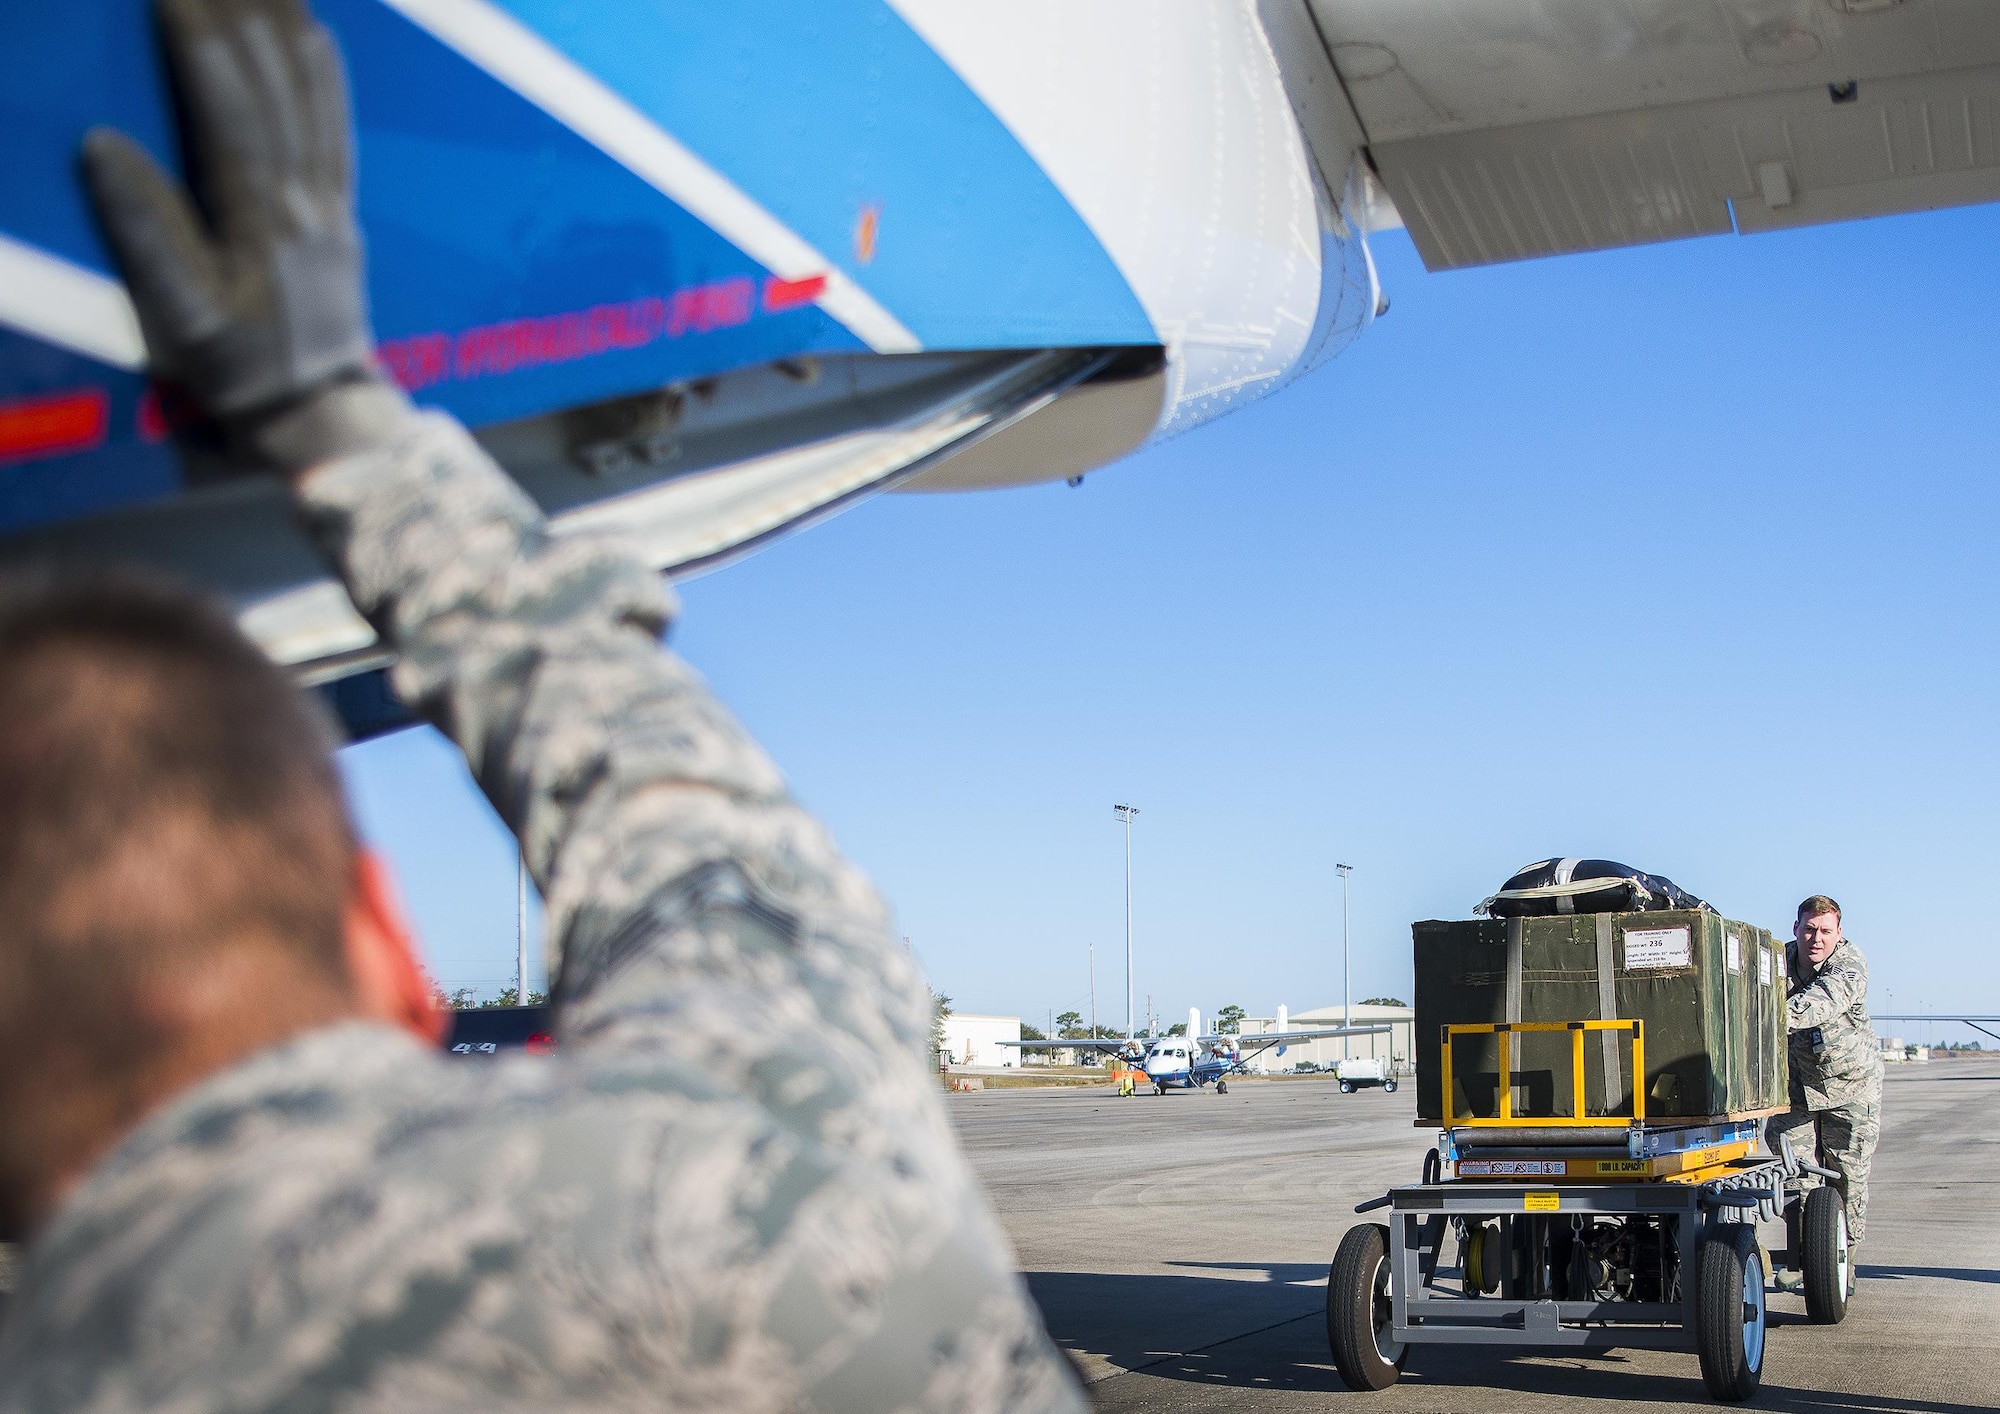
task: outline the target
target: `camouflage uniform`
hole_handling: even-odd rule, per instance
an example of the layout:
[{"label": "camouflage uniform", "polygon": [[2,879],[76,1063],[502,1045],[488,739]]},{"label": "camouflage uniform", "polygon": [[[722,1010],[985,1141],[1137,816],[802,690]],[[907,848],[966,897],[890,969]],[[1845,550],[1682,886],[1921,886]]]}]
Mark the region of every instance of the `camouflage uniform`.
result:
[{"label": "camouflage uniform", "polygon": [[320,467],[302,491],[304,511],[365,613],[400,654],[395,687],[461,744],[484,791],[520,837],[547,902],[561,1050],[485,1063],[452,1060],[387,1027],[356,1023],[306,1035],[211,1078],[151,1117],[88,1176],[32,1245],[0,1349],[0,1410],[424,1410],[1082,1410],[1080,1387],[1047,1336],[950,1129],[934,1074],[928,1073],[929,995],[869,884],[787,794],[779,773],[688,667],[657,646],[671,594],[639,560],[605,538],[551,538],[534,506],[448,417],[412,417],[387,448]]},{"label": "camouflage uniform", "polygon": [[[1817,971],[1809,971],[1795,942],[1787,948],[1791,1113],[1773,1118],[1767,1126],[1767,1141],[1775,1152],[1781,1135],[1791,1134],[1795,1150],[1810,1158],[1816,1144],[1820,1162],[1840,1175],[1837,1184],[1844,1196],[1850,1241],[1859,1242],[1864,1235],[1870,1161],[1879,1136],[1882,1075],[1879,1045],[1867,1009],[1868,974],[1865,959],[1853,942],[1843,939]],[[1820,1181],[1808,1175],[1807,1187]]]}]

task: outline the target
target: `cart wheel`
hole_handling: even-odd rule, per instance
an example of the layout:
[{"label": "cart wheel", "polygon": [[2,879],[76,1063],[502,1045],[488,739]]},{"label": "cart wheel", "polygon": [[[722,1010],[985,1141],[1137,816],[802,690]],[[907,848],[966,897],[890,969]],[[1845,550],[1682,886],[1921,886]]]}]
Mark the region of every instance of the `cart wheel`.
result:
[{"label": "cart wheel", "polygon": [[1727,1223],[1713,1226],[1701,1241],[1696,1298],[1696,1343],[1703,1377],[1711,1396],[1720,1401],[1737,1402],[1753,1396],[1761,1382],[1766,1330],[1764,1272],[1753,1223]]},{"label": "cart wheel", "polygon": [[1227,1093],[1227,1085],[1226,1080],[1218,1078],[1217,1083],[1217,1092],[1219,1095]]},{"label": "cart wheel", "polygon": [[1355,1088],[1352,1082],[1343,1079],[1339,1084],[1339,1091],[1343,1094],[1349,1094],[1354,1093]]},{"label": "cart wheel", "polygon": [[1388,1093],[1394,1093],[1397,1088],[1397,1081],[1393,1078],[1388,1078],[1382,1084],[1382,1088]]},{"label": "cart wheel", "polygon": [[1497,1290],[1504,1262],[1500,1232],[1496,1226],[1481,1223],[1471,1227],[1467,1233],[1461,1260],[1462,1282],[1466,1295],[1471,1296],[1489,1294]]},{"label": "cart wheel", "polygon": [[1851,1258],[1842,1196],[1834,1187],[1823,1185],[1810,1190],[1803,1205],[1798,1260],[1803,1276],[1808,1319],[1815,1324],[1838,1324],[1846,1313],[1851,1274]]},{"label": "cart wheel", "polygon": [[1329,1343],[1338,1372],[1349,1388],[1359,1391],[1383,1390],[1398,1381],[1409,1346],[1391,1340],[1391,1276],[1388,1250],[1389,1230],[1382,1224],[1363,1224],[1350,1229],[1340,1244],[1330,1270],[1327,1289],[1327,1326]]}]

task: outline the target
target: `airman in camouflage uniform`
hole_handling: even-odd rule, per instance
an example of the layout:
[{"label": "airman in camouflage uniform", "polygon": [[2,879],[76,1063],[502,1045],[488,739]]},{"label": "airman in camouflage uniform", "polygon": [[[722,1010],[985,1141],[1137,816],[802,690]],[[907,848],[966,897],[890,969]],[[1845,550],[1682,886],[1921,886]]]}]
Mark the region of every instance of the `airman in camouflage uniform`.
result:
[{"label": "airman in camouflage uniform", "polygon": [[[1810,1158],[1816,1146],[1821,1163],[1841,1176],[1835,1181],[1843,1195],[1850,1242],[1860,1242],[1865,1232],[1870,1162],[1879,1137],[1882,1073],[1879,1046],[1867,1008],[1868,970],[1859,948],[1841,935],[1839,905],[1823,895],[1801,903],[1793,942],[1787,949],[1787,977],[1791,1113],[1771,1119],[1766,1134],[1774,1152],[1782,1136],[1790,1135],[1795,1150]],[[1808,1187],[1820,1180],[1808,1175]]]},{"label": "airman in camouflage uniform", "polygon": [[[452,1060],[389,1026],[358,1022],[306,1033],[211,1076],[148,1117],[83,1178],[33,1240],[0,1346],[0,1409],[62,1411],[426,1410],[1081,1411],[1081,1388],[1047,1336],[952,1132],[927,1057],[931,1001],[872,887],[788,794],[779,772],[692,671],[657,642],[675,605],[659,578],[615,540],[552,536],[536,507],[448,416],[416,413],[377,376],[308,377],[280,416],[236,429],[296,478],[302,512],[397,662],[395,689],[460,744],[482,789],[516,833],[546,899],[560,1051],[475,1064]],[[192,107],[237,135],[285,131],[293,155],[347,137],[330,42],[292,0],[176,0],[163,7],[182,85],[209,84]],[[183,309],[149,304],[163,257],[117,207],[170,187],[120,167],[131,153],[100,141],[90,171],[154,349],[199,370],[203,347],[172,344]],[[256,181],[325,181],[328,165],[298,177],[275,142]],[[333,315],[286,324],[289,338],[338,323]],[[316,255],[271,265],[280,287]]]}]

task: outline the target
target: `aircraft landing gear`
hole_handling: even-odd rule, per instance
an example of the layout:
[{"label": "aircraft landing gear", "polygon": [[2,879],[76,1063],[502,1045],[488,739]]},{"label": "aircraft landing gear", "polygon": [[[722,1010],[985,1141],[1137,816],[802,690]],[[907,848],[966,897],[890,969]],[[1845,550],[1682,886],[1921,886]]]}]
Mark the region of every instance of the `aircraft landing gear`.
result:
[{"label": "aircraft landing gear", "polygon": [[1227,1085],[1226,1080],[1218,1078],[1217,1083],[1217,1092],[1219,1096],[1227,1093]]}]

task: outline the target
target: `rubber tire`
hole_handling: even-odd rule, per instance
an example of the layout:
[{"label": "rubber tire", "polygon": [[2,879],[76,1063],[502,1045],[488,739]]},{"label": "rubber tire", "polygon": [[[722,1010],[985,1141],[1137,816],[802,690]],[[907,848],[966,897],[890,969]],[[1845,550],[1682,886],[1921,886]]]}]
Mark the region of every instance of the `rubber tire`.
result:
[{"label": "rubber tire", "polygon": [[1347,1231],[1332,1262],[1328,1278],[1326,1311],[1328,1339],[1334,1362],[1343,1382],[1351,1389],[1364,1392],[1384,1390],[1398,1381],[1409,1351],[1406,1344],[1390,1360],[1378,1344],[1378,1281],[1387,1276],[1389,1229],[1382,1224],[1361,1224]]},{"label": "rubber tire", "polygon": [[1827,1184],[1811,1189],[1805,1199],[1800,1227],[1800,1253],[1795,1254],[1802,1272],[1808,1319],[1815,1324],[1831,1325],[1841,1323],[1847,1311],[1851,1258],[1851,1247],[1845,1240],[1844,1202],[1838,1190]]},{"label": "rubber tire", "polygon": [[1350,1094],[1354,1093],[1355,1088],[1352,1082],[1343,1080],[1339,1082],[1339,1091],[1343,1094]]},{"label": "rubber tire", "polygon": [[1386,1093],[1394,1093],[1397,1088],[1397,1081],[1392,1078],[1386,1080],[1381,1084]]},{"label": "rubber tire", "polygon": [[1501,1250],[1500,1232],[1497,1227],[1481,1222],[1468,1231],[1466,1249],[1461,1258],[1463,1291],[1466,1296],[1475,1298],[1498,1291],[1506,1254]]},{"label": "rubber tire", "polygon": [[1218,1095],[1223,1095],[1227,1093],[1227,1087],[1226,1080],[1218,1078],[1217,1083],[1217,1091]]},{"label": "rubber tire", "polygon": [[1155,1083],[1155,1094],[1163,1097],[1166,1092],[1166,1085],[1163,1083]]},{"label": "rubber tire", "polygon": [[[1753,1223],[1717,1223],[1702,1238],[1699,1251],[1696,1302],[1696,1346],[1704,1381],[1712,1398],[1722,1402],[1739,1402],[1750,1398],[1759,1389],[1768,1341],[1768,1309],[1764,1288],[1764,1272]],[[1754,1300],[1755,1320],[1746,1320],[1746,1312]],[[1746,1329],[1757,1327],[1754,1339],[1746,1338]]]}]

